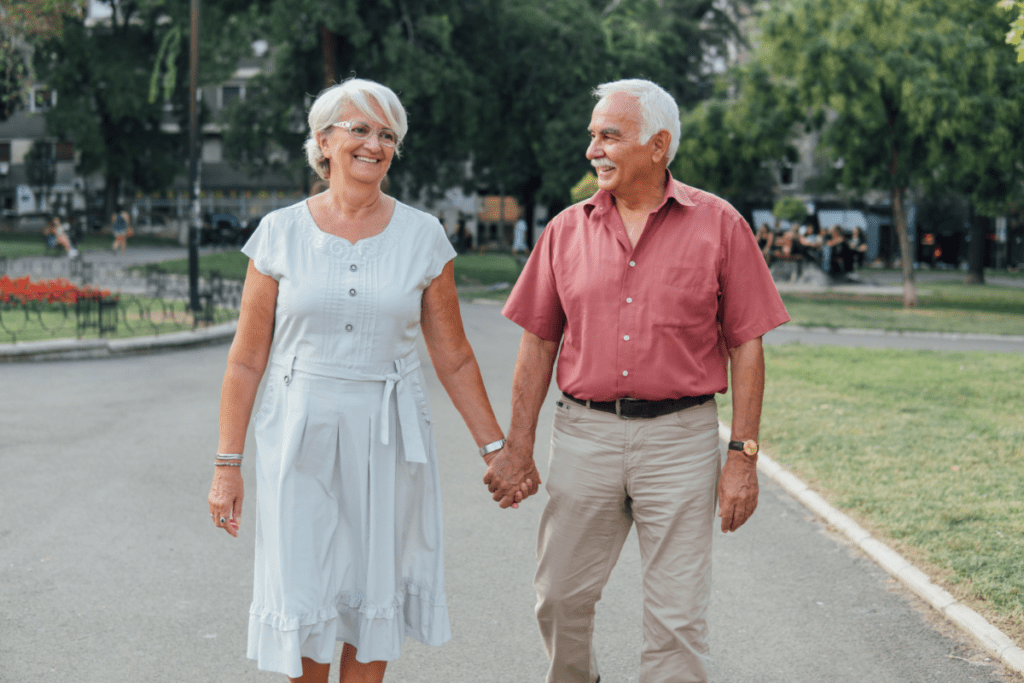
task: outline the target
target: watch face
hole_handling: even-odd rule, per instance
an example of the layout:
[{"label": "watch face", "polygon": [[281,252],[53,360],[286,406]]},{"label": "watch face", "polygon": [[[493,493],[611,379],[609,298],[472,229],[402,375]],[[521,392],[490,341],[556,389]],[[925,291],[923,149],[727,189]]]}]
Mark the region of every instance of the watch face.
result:
[{"label": "watch face", "polygon": [[744,442],[743,447],[743,452],[749,456],[753,456],[757,454],[759,449],[758,443],[755,440],[751,439]]}]

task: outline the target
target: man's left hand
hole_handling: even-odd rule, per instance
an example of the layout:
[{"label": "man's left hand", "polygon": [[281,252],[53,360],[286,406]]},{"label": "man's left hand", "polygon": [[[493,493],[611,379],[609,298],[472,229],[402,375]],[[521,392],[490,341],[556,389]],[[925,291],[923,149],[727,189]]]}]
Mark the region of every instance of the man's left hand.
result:
[{"label": "man's left hand", "polygon": [[759,490],[757,476],[756,461],[745,454],[730,451],[719,481],[718,489],[720,510],[719,515],[722,519],[722,532],[737,531],[754,512],[757,506]]}]

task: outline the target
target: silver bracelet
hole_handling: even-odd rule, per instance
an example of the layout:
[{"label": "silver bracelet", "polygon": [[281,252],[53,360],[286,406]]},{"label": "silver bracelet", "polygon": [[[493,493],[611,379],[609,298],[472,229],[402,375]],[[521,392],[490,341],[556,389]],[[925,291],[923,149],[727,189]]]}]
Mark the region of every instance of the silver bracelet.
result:
[{"label": "silver bracelet", "polygon": [[503,448],[506,443],[506,439],[502,437],[502,439],[492,442],[480,447],[479,452],[482,457],[499,450]]},{"label": "silver bracelet", "polygon": [[241,467],[241,462],[215,462],[215,466],[224,466]]},{"label": "silver bracelet", "polygon": [[242,454],[217,454],[215,459],[222,460],[240,460],[244,459]]}]

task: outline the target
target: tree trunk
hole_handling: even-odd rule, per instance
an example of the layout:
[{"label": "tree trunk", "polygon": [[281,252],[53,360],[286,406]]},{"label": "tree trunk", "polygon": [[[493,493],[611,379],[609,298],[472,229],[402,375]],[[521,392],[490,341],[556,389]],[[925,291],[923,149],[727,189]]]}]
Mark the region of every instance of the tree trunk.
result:
[{"label": "tree trunk", "polygon": [[916,287],[914,282],[913,263],[914,255],[911,249],[906,216],[903,203],[905,191],[904,187],[894,187],[893,191],[892,202],[893,219],[898,235],[901,255],[900,259],[903,276],[904,290],[903,303],[905,308],[916,307],[917,303]]},{"label": "tree trunk", "polygon": [[336,54],[336,42],[335,35],[326,27],[322,26],[320,30],[322,53],[322,59],[324,78],[324,88],[328,88],[335,84],[337,59]]},{"label": "tree trunk", "polygon": [[984,268],[985,254],[985,239],[987,235],[987,221],[984,216],[977,215],[972,202],[971,211],[970,241],[968,248],[968,272],[965,278],[965,284],[985,284]]},{"label": "tree trunk", "polygon": [[101,217],[104,224],[111,218],[116,209],[120,194],[121,180],[118,175],[107,172],[105,180],[104,205],[104,213]]}]

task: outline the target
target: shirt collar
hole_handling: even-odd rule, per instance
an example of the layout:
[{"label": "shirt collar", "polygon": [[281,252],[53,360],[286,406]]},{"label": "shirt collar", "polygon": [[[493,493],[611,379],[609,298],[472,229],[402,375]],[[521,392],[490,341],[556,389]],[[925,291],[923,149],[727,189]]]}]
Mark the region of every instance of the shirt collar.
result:
[{"label": "shirt collar", "polygon": [[[670,172],[666,169],[667,180],[662,200],[655,212],[661,211],[667,202],[671,199],[682,206],[689,207],[695,206],[695,202],[691,200],[687,191],[687,186],[678,181],[674,180]],[[584,209],[588,218],[597,208],[601,214],[611,209],[613,205],[611,194],[604,190],[600,190],[584,203]]]}]

